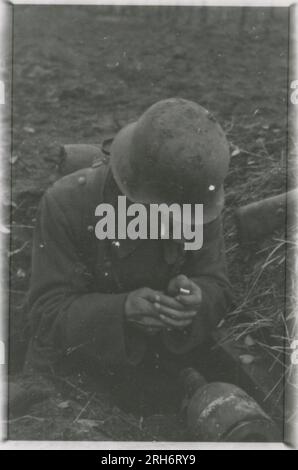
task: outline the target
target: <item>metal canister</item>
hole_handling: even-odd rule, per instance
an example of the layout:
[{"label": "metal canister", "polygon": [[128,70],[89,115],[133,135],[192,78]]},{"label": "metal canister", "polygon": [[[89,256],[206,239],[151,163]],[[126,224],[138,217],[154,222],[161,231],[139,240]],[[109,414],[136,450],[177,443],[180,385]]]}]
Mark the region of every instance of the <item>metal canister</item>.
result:
[{"label": "metal canister", "polygon": [[272,419],[266,414],[256,401],[240,388],[235,385],[221,382],[206,383],[203,377],[194,369],[189,368],[182,371],[182,377],[185,387],[187,396],[186,413],[187,425],[191,438],[198,441],[217,442],[275,442],[281,440],[276,426]]},{"label": "metal canister", "polygon": [[97,161],[105,157],[100,144],[69,144],[61,146],[58,164],[58,169],[59,173],[63,176],[84,168],[90,167]]}]

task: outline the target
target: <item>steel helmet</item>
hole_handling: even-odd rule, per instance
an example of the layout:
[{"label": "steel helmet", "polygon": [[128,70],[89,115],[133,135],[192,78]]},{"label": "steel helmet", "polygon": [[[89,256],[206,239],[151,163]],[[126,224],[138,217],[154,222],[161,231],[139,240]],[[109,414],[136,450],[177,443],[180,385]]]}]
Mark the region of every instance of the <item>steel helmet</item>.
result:
[{"label": "steel helmet", "polygon": [[204,223],[208,223],[218,217],[224,205],[223,181],[228,171],[229,161],[229,147],[224,132],[213,116],[204,108],[194,102],[179,98],[173,98],[160,101],[150,107],[137,121],[126,126],[117,134],[111,146],[111,166],[113,175],[121,191],[132,201],[146,204],[155,203],[204,204]]}]

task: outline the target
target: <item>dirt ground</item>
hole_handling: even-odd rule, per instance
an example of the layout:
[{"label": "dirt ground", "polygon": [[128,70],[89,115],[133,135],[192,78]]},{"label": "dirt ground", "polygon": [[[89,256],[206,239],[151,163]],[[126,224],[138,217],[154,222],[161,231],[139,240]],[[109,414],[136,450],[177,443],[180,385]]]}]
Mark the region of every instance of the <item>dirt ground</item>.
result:
[{"label": "dirt ground", "polygon": [[[242,247],[238,242],[232,215],[235,207],[284,191],[286,187],[287,64],[288,50],[288,18],[286,10],[249,9],[243,15],[243,9],[232,9],[184,10],[183,15],[176,9],[126,9],[116,12],[112,8],[84,7],[15,6],[13,21],[13,110],[12,131],[13,139],[11,165],[12,171],[12,234],[9,257],[10,263],[10,371],[13,376],[20,372],[26,344],[24,337],[25,324],[23,304],[30,277],[31,240],[38,201],[44,191],[57,177],[55,163],[61,143],[96,143],[116,133],[121,126],[137,118],[139,114],[154,102],[167,97],[178,96],[196,101],[212,111],[226,131],[231,145],[232,156],[231,171],[226,183],[226,201],[225,220],[227,249],[231,281],[235,288],[237,306],[241,304],[243,297],[272,243],[267,240],[258,246]],[[11,420],[9,436],[16,439],[55,439],[178,440],[187,437],[176,413],[176,403],[167,404],[166,398],[176,385],[167,384],[161,406],[150,406],[158,400],[155,389],[150,396],[151,404],[146,412],[146,394],[151,385],[143,381],[143,398],[139,400],[140,406],[123,410],[107,389],[96,388],[87,376],[77,375],[65,379],[47,401],[35,405],[27,416]],[[280,264],[277,270],[257,282],[263,292],[268,285],[272,291],[264,298],[257,298],[272,316],[273,311],[282,316],[284,309],[284,265]],[[255,299],[249,309],[255,309]]]}]

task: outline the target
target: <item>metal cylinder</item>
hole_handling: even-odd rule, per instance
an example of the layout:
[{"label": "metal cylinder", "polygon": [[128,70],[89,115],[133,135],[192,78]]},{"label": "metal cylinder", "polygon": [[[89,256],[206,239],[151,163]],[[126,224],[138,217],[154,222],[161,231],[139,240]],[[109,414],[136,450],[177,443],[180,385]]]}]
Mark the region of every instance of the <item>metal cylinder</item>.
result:
[{"label": "metal cylinder", "polygon": [[[216,382],[204,384],[191,393],[188,399],[187,414],[187,423],[188,429],[192,438],[199,441],[220,442],[275,442],[279,440],[279,437],[275,423],[271,419],[254,400],[241,389],[233,384]],[[187,388],[187,383],[191,386],[192,390],[195,382],[194,377],[197,373],[197,384],[204,383],[200,375],[192,369],[188,369],[183,375],[184,382]]]},{"label": "metal cylinder", "polygon": [[59,157],[58,168],[59,173],[63,176],[84,168],[90,167],[98,160],[105,157],[103,153],[101,144],[69,144],[61,146]]},{"label": "metal cylinder", "polygon": [[236,210],[235,214],[236,218],[236,222],[240,239],[243,242],[253,241],[270,234],[278,228],[284,226],[292,220],[298,197],[298,189],[294,189],[294,190],[272,197],[261,200],[242,207]]}]

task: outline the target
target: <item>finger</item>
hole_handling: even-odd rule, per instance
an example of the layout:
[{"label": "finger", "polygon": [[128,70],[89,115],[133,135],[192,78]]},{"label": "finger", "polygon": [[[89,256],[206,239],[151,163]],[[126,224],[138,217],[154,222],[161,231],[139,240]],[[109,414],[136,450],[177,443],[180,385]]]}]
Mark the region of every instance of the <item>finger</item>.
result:
[{"label": "finger", "polygon": [[162,315],[160,317],[164,322],[166,324],[176,328],[184,328],[190,325],[192,321],[191,319],[187,320],[175,320],[166,316]]},{"label": "finger", "polygon": [[153,303],[155,302],[155,299],[159,292],[151,289],[149,288],[144,289],[143,298]]},{"label": "finger", "polygon": [[152,327],[155,328],[159,328],[164,326],[163,322],[161,321],[159,317],[157,318],[156,316],[155,318],[151,316],[141,316],[143,317],[138,317],[138,319],[132,321],[136,323],[141,324],[144,326]]},{"label": "finger", "polygon": [[176,298],[176,300],[184,306],[191,307],[197,307],[201,304],[202,298],[201,294],[199,291],[198,293],[186,295],[178,295]]},{"label": "finger", "polygon": [[168,296],[164,294],[157,294],[155,297],[155,303],[160,304],[164,306],[172,308],[175,310],[184,310],[183,305],[176,299],[172,297]]},{"label": "finger", "polygon": [[142,308],[139,314],[135,315],[139,320],[140,317],[145,318],[153,318],[158,319],[158,311],[154,305],[154,303],[148,301],[143,303]]},{"label": "finger", "polygon": [[[184,277],[179,284],[179,288],[178,291],[181,292],[181,289],[190,292],[190,294],[184,294],[186,295],[195,294],[199,287],[192,279],[186,278],[186,276],[184,276]],[[183,293],[182,295],[184,295]]]},{"label": "finger", "polygon": [[180,274],[170,281],[168,288],[168,293],[172,295],[178,294],[181,287],[185,289],[190,289],[191,287],[191,282],[187,277],[186,275],[182,274]]},{"label": "finger", "polygon": [[151,298],[152,299],[151,301],[147,299],[142,299],[142,303],[141,307],[140,314],[136,315],[138,319],[140,315],[143,317],[148,317],[158,319],[158,310],[155,305],[155,299],[157,294],[155,291],[154,294]]},{"label": "finger", "polygon": [[179,287],[185,288],[186,289],[190,287],[191,287],[192,282],[186,275],[182,274],[181,274],[177,276],[176,281]]},{"label": "finger", "polygon": [[169,307],[164,306],[159,304],[155,304],[156,308],[158,311],[160,315],[165,315],[171,317],[171,318],[180,320],[191,319],[196,315],[196,311],[186,310],[182,311],[178,311]]}]

